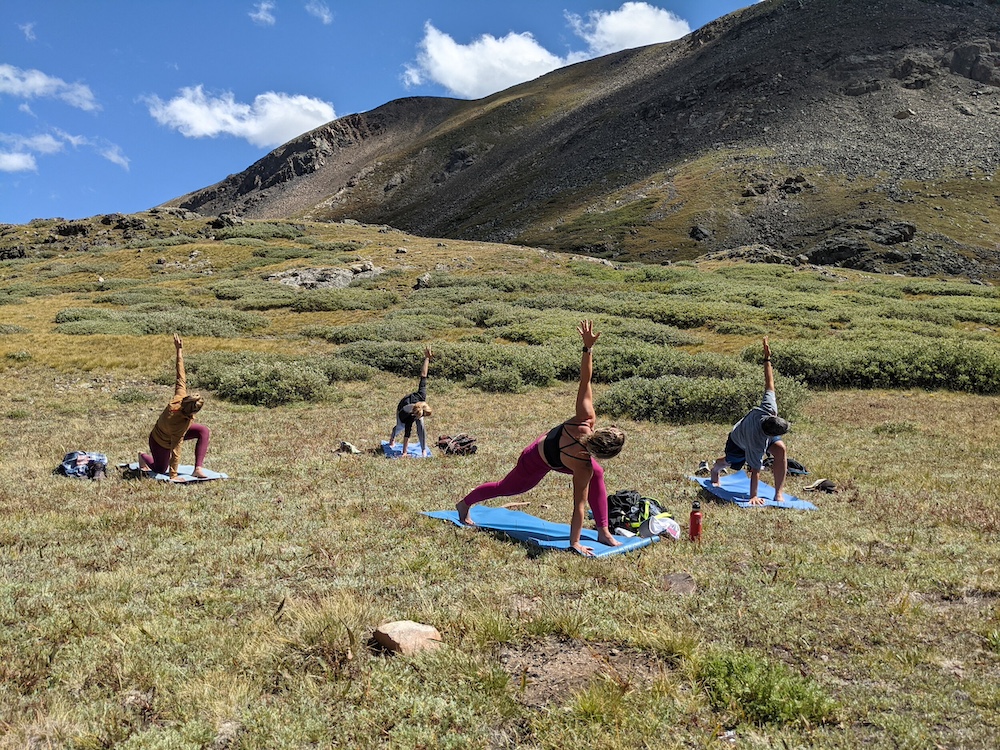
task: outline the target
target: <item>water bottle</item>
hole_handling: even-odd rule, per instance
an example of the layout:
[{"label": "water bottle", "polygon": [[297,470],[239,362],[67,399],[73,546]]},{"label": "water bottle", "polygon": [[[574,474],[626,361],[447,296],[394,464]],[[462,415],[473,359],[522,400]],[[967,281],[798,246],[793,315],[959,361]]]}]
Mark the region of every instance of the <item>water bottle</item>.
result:
[{"label": "water bottle", "polygon": [[700,502],[694,501],[690,515],[689,526],[689,539],[692,541],[700,541],[702,526],[702,515]]}]

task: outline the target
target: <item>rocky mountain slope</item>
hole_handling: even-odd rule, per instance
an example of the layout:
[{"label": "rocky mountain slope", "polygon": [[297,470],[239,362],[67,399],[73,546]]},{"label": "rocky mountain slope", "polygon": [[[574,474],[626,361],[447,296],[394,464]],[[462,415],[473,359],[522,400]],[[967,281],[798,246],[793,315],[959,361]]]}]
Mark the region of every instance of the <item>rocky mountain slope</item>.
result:
[{"label": "rocky mountain slope", "polygon": [[302,218],[388,224],[422,235],[510,242],[619,258],[673,260],[756,247],[758,253],[888,272],[1000,277],[1000,188],[994,182],[1000,159],[1000,5],[990,0],[766,0],[706,26],[675,42],[626,51],[568,67],[478,101],[425,98],[400,99],[370,112],[341,118],[283,145],[245,171],[167,204],[205,214],[231,213],[248,218]]}]

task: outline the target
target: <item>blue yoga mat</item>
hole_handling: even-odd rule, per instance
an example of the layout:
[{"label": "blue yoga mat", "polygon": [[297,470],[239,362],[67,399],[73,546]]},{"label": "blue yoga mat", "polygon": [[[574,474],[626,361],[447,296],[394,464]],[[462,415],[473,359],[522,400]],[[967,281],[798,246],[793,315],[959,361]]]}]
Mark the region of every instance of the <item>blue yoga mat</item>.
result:
[{"label": "blue yoga mat", "polygon": [[[393,458],[398,458],[402,457],[402,442],[398,442],[392,448],[386,440],[381,441],[382,450],[386,457]],[[422,458],[429,458],[434,456],[429,445],[424,456],[421,453],[419,442],[408,444],[407,454],[409,457]]]},{"label": "blue yoga mat", "polygon": [[[457,510],[448,510],[425,512],[427,516],[449,521],[463,528],[477,528],[499,531],[515,539],[547,549],[570,550],[570,525],[545,521],[525,512],[476,504],[471,510],[470,518],[475,522],[476,527],[469,527],[459,521]],[[594,556],[599,557],[625,553],[659,541],[659,537],[644,538],[638,537],[616,537],[622,544],[614,548],[598,542],[596,530],[582,529],[581,542],[586,546],[592,547]]]},{"label": "blue yoga mat", "polygon": [[[180,465],[178,468],[178,475],[188,478],[182,483],[196,483],[210,481],[218,479],[228,479],[228,475],[207,469],[203,469],[208,476],[203,478],[193,476],[194,466],[190,465]],[[142,475],[146,478],[162,481],[171,481],[168,474],[155,473],[151,470],[145,470]],[[129,463],[129,468],[133,470],[138,470],[139,466],[137,462]]]},{"label": "blue yoga mat", "polygon": [[733,474],[723,475],[719,487],[712,485],[710,477],[700,477],[694,476],[688,477],[699,484],[711,494],[723,500],[732,502],[742,508],[765,507],[770,507],[803,510],[817,510],[816,506],[809,502],[797,498],[784,491],[781,504],[774,501],[774,488],[763,482],[758,482],[758,497],[765,499],[764,506],[753,506],[749,505],[750,493],[750,476],[743,471],[739,471]]}]

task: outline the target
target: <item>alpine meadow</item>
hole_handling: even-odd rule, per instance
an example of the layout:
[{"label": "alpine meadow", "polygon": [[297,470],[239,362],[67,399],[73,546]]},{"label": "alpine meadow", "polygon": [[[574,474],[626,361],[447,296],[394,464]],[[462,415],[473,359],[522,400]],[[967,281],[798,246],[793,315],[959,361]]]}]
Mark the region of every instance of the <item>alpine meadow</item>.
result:
[{"label": "alpine meadow", "polygon": [[[991,473],[1000,469],[1000,5],[992,0],[763,0],[674,41],[587,60],[477,101],[413,97],[338,119],[281,146],[243,172],[141,212],[0,226],[0,750],[278,750],[306,748],[514,749],[747,748],[995,748],[1000,745],[1000,493]],[[581,371],[581,321],[593,321],[593,401],[600,423],[625,430],[624,450],[603,464],[609,493],[629,488],[658,501],[683,532],[621,555],[591,558],[428,517],[510,470],[529,441],[572,417]],[[808,511],[721,502],[691,479],[722,455],[731,426],[761,401],[766,337],[788,454],[808,472],[789,476],[784,491],[818,506]],[[188,388],[205,397],[197,420],[212,431],[205,465],[227,479],[186,483],[137,478],[130,468],[175,389],[175,334],[182,338]],[[427,459],[392,460],[383,454],[400,399],[416,384],[429,349]],[[492,501],[565,525],[575,489],[568,474],[551,473],[527,494]],[[436,628],[431,648],[409,652],[386,647],[378,628],[402,620]],[[107,477],[94,481],[55,474],[65,455],[78,449],[107,455]],[[453,456],[435,447],[439,436],[474,435],[476,452]],[[700,541],[687,539],[693,503],[704,513]]]}]

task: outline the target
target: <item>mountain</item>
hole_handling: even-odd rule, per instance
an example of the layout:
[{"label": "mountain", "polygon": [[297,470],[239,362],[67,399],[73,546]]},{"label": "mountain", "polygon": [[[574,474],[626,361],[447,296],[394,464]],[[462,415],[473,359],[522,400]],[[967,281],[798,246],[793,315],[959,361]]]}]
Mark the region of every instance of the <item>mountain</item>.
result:
[{"label": "mountain", "polygon": [[1000,7],[994,0],[767,0],[713,22],[678,41],[630,50],[570,66],[483,99],[407,98],[329,123],[283,145],[241,173],[165,204],[212,215],[225,212],[256,219],[354,220],[391,225],[419,235],[507,242],[626,259],[669,261],[721,253],[761,253],[883,272],[1000,277],[1000,187],[993,182],[1000,163]]}]

